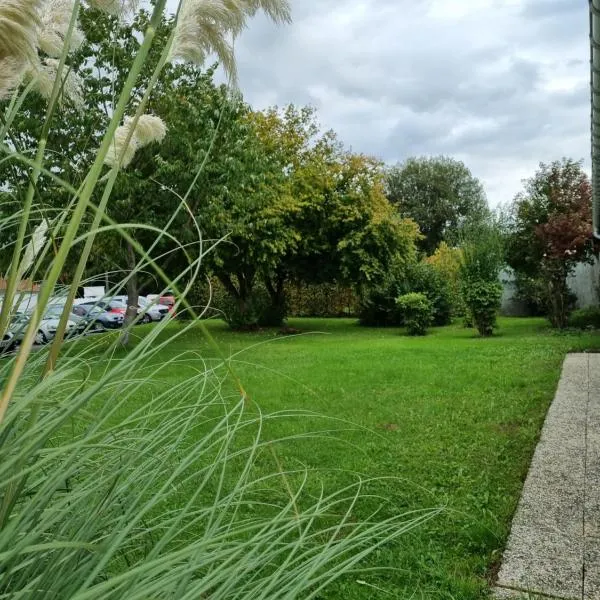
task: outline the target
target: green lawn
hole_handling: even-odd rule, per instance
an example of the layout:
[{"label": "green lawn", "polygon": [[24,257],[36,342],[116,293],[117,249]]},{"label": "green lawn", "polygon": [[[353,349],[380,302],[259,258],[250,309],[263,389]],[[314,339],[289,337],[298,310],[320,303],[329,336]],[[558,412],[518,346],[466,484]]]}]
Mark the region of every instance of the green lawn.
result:
[{"label": "green lawn", "polygon": [[[323,597],[331,599],[414,598],[477,599],[485,597],[489,579],[499,559],[533,450],[566,352],[600,347],[600,339],[592,333],[554,334],[541,319],[502,319],[496,336],[485,340],[458,325],[434,330],[425,338],[409,338],[399,329],[370,329],[358,327],[355,321],[294,319],[289,324],[307,334],[282,337],[274,331],[240,334],[229,331],[221,321],[207,323],[226,355],[237,353],[232,366],[255,403],[266,413],[287,409],[309,410],[338,421],[319,418],[285,419],[268,424],[263,435],[267,440],[306,431],[340,429],[334,434],[283,444],[278,455],[285,470],[302,465],[315,470],[327,489],[348,484],[357,472],[372,477],[394,477],[372,485],[370,490],[388,499],[388,512],[445,505],[443,514],[377,552],[364,566],[385,569],[345,578]],[[193,328],[161,354],[161,361],[193,349],[208,357],[215,355],[199,330]],[[154,377],[157,387],[173,385],[192,370],[192,358]],[[272,461],[265,455],[258,467],[273,471]],[[169,336],[182,325],[174,323],[161,335]]]}]

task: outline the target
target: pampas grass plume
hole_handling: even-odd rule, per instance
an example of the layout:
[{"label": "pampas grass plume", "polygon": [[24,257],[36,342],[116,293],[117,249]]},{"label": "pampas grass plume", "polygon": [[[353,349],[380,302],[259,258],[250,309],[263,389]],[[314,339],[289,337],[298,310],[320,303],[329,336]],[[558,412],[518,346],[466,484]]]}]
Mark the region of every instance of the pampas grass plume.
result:
[{"label": "pampas grass plume", "polygon": [[6,97],[20,82],[28,64],[37,59],[37,33],[39,21],[39,0],[0,0],[0,97]]},{"label": "pampas grass plume", "polygon": [[165,124],[159,117],[151,115],[141,115],[133,132],[130,137],[129,135],[133,122],[133,118],[126,117],[123,124],[117,128],[114,138],[108,153],[105,159],[105,164],[111,167],[116,166],[121,158],[121,167],[126,168],[131,162],[137,150],[142,147],[154,142],[162,142],[166,134],[167,129]]}]

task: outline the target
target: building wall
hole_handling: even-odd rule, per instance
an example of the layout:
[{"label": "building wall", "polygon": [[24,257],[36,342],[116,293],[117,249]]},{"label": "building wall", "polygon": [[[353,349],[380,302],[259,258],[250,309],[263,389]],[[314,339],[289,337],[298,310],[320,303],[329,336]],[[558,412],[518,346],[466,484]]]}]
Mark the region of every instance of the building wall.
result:
[{"label": "building wall", "polygon": [[600,262],[596,258],[593,264],[586,264],[582,263],[578,264],[573,274],[568,279],[568,283],[570,288],[577,297],[577,304],[578,308],[583,308],[600,304],[599,288],[600,282]]},{"label": "building wall", "polygon": [[[577,308],[584,308],[590,306],[600,306],[600,261],[594,259],[594,264],[579,263],[574,272],[567,280],[570,289],[577,296]],[[500,275],[500,280],[503,286],[503,292],[501,304],[501,313],[508,316],[527,316],[527,309],[524,303],[519,302],[515,297],[516,289],[513,271],[507,268],[502,271]]]},{"label": "building wall", "polygon": [[501,300],[501,314],[507,316],[525,316],[528,314],[527,307],[523,302],[516,299],[516,287],[514,273],[511,268],[504,268],[500,274],[500,278],[503,288],[503,292]]}]

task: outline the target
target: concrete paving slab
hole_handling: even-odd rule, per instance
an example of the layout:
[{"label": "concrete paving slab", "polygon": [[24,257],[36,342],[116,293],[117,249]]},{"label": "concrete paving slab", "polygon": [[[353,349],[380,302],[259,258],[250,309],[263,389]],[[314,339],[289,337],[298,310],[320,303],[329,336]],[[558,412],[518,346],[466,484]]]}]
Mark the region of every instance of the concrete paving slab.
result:
[{"label": "concrete paving slab", "polygon": [[494,593],[495,598],[523,598],[550,597],[571,600],[600,600],[600,442],[600,355],[569,354],[565,360],[554,400],[548,412],[513,521]]},{"label": "concrete paving slab", "polygon": [[[550,596],[517,590],[513,590],[506,588],[495,588],[493,591],[493,597],[497,600],[557,600],[556,596]],[[568,599],[557,599],[560,600],[570,600]]]},{"label": "concrete paving slab", "polygon": [[586,544],[584,559],[585,570],[584,579],[583,600],[598,600],[600,597],[600,537],[595,537],[587,536],[585,543]]},{"label": "concrete paving slab", "polygon": [[565,534],[537,526],[513,526],[509,542],[504,554],[503,563],[498,576],[498,585],[511,588],[576,600],[581,600],[583,592],[582,580],[583,572],[583,537]]},{"label": "concrete paving slab", "polygon": [[587,412],[588,419],[586,433],[586,474],[585,497],[584,532],[584,589],[583,600],[598,600],[600,596],[600,354],[588,354],[589,382],[589,394]]},{"label": "concrete paving slab", "polygon": [[[541,478],[538,484],[531,480],[530,485],[523,497],[520,508],[513,521],[513,527],[522,526],[537,527],[543,530],[548,530],[559,534],[583,538],[584,532],[584,525],[583,518],[585,497],[581,488],[576,496],[566,484],[557,485],[544,483]],[[571,501],[559,503],[556,502],[555,497],[569,497]]]},{"label": "concrete paving slab", "polygon": [[586,453],[586,471],[585,494],[585,513],[584,517],[585,525],[585,536],[596,539],[600,539],[600,432],[592,431],[588,427],[587,437],[588,445]]}]

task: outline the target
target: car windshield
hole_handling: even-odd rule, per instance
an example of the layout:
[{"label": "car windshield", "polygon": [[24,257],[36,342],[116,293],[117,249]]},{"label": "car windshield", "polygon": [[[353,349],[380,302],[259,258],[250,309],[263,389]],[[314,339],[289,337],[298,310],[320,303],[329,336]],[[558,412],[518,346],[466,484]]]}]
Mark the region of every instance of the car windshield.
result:
[{"label": "car windshield", "polygon": [[88,314],[92,314],[92,310],[94,315],[95,314],[101,313],[106,311],[106,307],[96,304],[81,304],[80,307],[84,309],[87,313]]},{"label": "car windshield", "polygon": [[48,307],[44,315],[45,318],[51,318],[53,319],[58,318],[62,315],[63,307],[61,306],[50,306],[52,307]]}]

